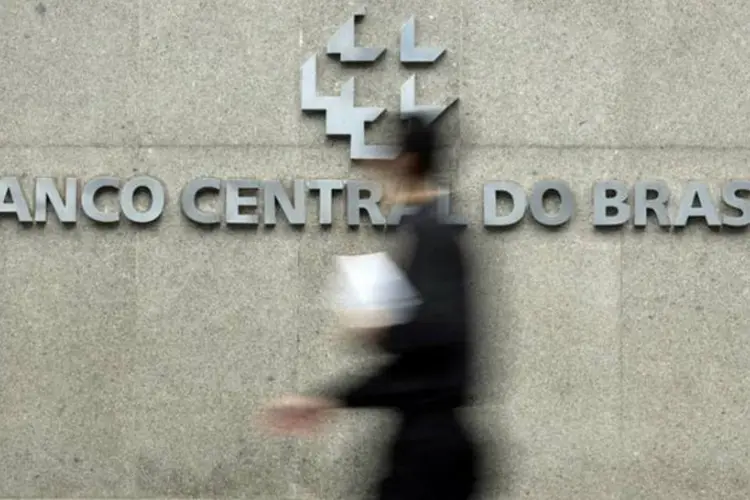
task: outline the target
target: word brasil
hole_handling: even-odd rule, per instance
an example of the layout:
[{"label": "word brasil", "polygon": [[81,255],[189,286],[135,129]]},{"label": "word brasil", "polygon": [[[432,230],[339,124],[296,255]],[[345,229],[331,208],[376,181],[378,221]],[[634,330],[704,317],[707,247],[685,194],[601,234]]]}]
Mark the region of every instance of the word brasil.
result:
[{"label": "word brasil", "polygon": [[[189,182],[181,191],[179,202],[183,215],[195,224],[206,225],[225,224],[231,226],[275,226],[279,210],[292,226],[306,225],[308,193],[317,196],[318,222],[324,226],[333,224],[333,196],[343,193],[345,200],[345,216],[348,226],[360,226],[363,211],[373,226],[397,225],[412,208],[407,206],[393,206],[385,216],[379,204],[382,197],[382,186],[368,181],[336,180],[296,180],[291,183],[291,193],[279,180],[230,179],[200,178]],[[75,224],[80,210],[90,220],[103,224],[118,223],[122,218],[137,224],[153,223],[163,215],[167,200],[167,191],[162,181],[150,176],[137,176],[127,180],[111,177],[97,177],[80,184],[76,178],[65,178],[62,190],[54,178],[35,178],[32,207],[18,177],[0,177],[0,215],[13,216],[21,223],[46,223],[50,209],[62,223]],[[593,190],[593,224],[597,227],[618,227],[630,222],[636,227],[645,227],[651,216],[659,227],[684,227],[692,219],[702,219],[709,227],[750,227],[750,180],[729,181],[721,187],[721,201],[733,214],[723,213],[713,198],[707,185],[700,182],[687,182],[672,215],[668,204],[672,194],[666,184],[660,181],[638,181],[631,187],[620,181],[607,180],[595,183]],[[575,211],[574,194],[565,182],[556,180],[536,181],[529,193],[517,183],[508,181],[486,183],[483,188],[483,226],[488,227],[508,227],[517,224],[528,214],[539,224],[549,227],[562,226],[571,220]],[[450,197],[446,195],[439,200],[438,209],[448,223],[467,226],[467,219],[451,213]],[[105,191],[117,192],[118,209],[106,209],[97,202]],[[205,194],[217,196],[217,209],[211,210],[199,206],[198,199]],[[511,199],[510,210],[499,214],[498,200],[502,197]],[[544,201],[551,196],[560,200],[554,210],[547,208]],[[139,193],[146,194],[150,202],[139,208],[136,198]]]}]

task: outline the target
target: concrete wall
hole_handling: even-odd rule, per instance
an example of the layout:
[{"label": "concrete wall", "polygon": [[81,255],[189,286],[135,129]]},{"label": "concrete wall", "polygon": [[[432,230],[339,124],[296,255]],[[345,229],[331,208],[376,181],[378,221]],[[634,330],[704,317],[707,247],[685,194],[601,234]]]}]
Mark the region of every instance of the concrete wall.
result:
[{"label": "concrete wall", "polygon": [[[308,442],[268,439],[252,420],[260,404],[274,396],[359,367],[368,357],[345,351],[330,339],[335,327],[319,292],[333,254],[368,250],[388,244],[372,227],[349,233],[340,214],[331,232],[311,224],[299,232],[282,223],[272,231],[199,230],[185,222],[174,203],[182,184],[195,177],[360,178],[362,170],[350,164],[346,144],[325,140],[323,120],[299,111],[299,65],[317,51],[323,91],[332,93],[345,76],[357,76],[357,102],[396,108],[400,85],[410,73],[398,66],[398,29],[411,14],[417,15],[417,39],[449,50],[436,68],[417,70],[421,103],[461,97],[443,125],[456,138],[445,146],[461,211],[473,220],[466,234],[476,252],[476,291],[481,312],[483,404],[473,412],[493,449],[487,499],[745,499],[750,496],[749,359],[750,355],[748,235],[693,225],[680,233],[626,228],[601,234],[592,228],[589,201],[592,182],[602,179],[664,179],[678,195],[686,181],[703,180],[717,187],[728,178],[750,178],[750,6],[746,2],[689,0],[571,1],[536,0],[374,1],[357,32],[362,44],[387,46],[386,58],[372,68],[344,69],[324,56],[326,41],[353,10],[351,2],[256,1],[2,0],[0,16],[0,174],[33,177],[153,174],[170,188],[169,208],[157,226],[102,229],[86,221],[69,230],[56,223],[27,228],[4,218],[0,224],[0,340],[0,497],[241,497],[257,499],[356,498],[356,478],[369,478],[373,454],[367,435],[388,425],[385,416],[346,416],[325,436]],[[528,186],[543,178],[562,178],[573,186],[579,202],[575,221],[555,233],[528,222],[512,231],[488,232],[481,227],[481,184],[492,180],[511,179]],[[387,125],[374,126],[369,140],[383,139]]]}]

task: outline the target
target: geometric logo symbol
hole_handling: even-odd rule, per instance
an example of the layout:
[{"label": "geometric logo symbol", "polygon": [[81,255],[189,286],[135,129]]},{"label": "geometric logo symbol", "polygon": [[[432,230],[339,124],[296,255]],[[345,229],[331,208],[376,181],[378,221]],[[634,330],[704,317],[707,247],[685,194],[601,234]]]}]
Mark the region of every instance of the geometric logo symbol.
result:
[{"label": "geometric logo symbol", "polygon": [[[344,82],[338,96],[319,96],[317,86],[317,56],[313,55],[306,60],[301,67],[300,93],[302,111],[325,113],[325,134],[331,137],[348,137],[350,146],[350,159],[355,160],[368,160],[391,159],[399,153],[393,146],[367,144],[365,137],[366,126],[376,121],[387,111],[383,107],[361,107],[355,105],[355,79],[351,78]],[[327,54],[337,58],[341,64],[370,64],[375,62],[386,52],[385,48],[360,47],[356,43],[355,26],[366,15],[363,9],[357,11],[343,23],[327,43]],[[442,48],[419,47],[416,42],[416,21],[413,16],[402,26],[400,42],[400,62],[404,65],[430,65],[436,63],[446,51]],[[427,105],[417,104],[416,87],[416,75],[411,75],[401,87],[399,116],[403,121],[417,113],[429,122],[436,120],[459,99],[455,98],[444,105]]]},{"label": "geometric logo symbol", "polygon": [[358,47],[355,42],[355,24],[360,21],[366,15],[363,8],[349,18],[328,41],[327,51],[328,55],[339,55],[339,60],[343,63],[370,63],[374,62],[385,52],[385,48],[381,49]]},{"label": "geometric logo symbol", "polygon": [[430,64],[435,62],[445,53],[445,49],[431,48],[421,48],[416,46],[416,33],[415,18],[413,15],[402,27],[400,43],[400,58],[401,62],[406,64],[411,63]]}]

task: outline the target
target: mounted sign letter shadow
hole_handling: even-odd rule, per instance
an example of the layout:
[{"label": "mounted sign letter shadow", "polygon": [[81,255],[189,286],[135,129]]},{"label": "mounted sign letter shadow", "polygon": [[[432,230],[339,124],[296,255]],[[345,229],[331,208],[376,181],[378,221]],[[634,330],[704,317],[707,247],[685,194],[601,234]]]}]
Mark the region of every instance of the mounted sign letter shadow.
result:
[{"label": "mounted sign letter shadow", "polygon": [[344,188],[344,181],[340,180],[312,180],[307,182],[306,186],[309,191],[318,192],[319,204],[319,222],[321,226],[330,226],[333,222],[333,197],[335,192],[341,192]]},{"label": "mounted sign letter shadow", "polygon": [[656,218],[658,226],[664,229],[668,229],[671,225],[668,205],[671,195],[671,191],[665,182],[661,181],[639,181],[635,183],[634,192],[634,227],[639,228],[645,228],[647,225],[649,213],[652,213]]},{"label": "mounted sign letter shadow", "polygon": [[438,105],[416,105],[416,88],[415,75],[413,75],[401,86],[400,99],[400,117],[405,120],[412,116],[417,115],[422,117],[427,123],[431,123],[436,120],[458,101],[458,98],[451,99],[448,104],[442,106]]},{"label": "mounted sign letter shadow", "polygon": [[109,212],[103,211],[96,205],[96,197],[102,191],[115,191],[119,192],[120,186],[120,180],[116,177],[103,176],[94,178],[85,183],[81,195],[81,206],[82,210],[87,217],[93,221],[102,224],[115,224],[119,222],[120,218],[120,211]]},{"label": "mounted sign letter shadow", "polygon": [[263,206],[264,226],[275,226],[277,221],[276,212],[277,207],[281,208],[287,221],[293,226],[304,226],[306,217],[306,191],[304,181],[296,180],[293,183],[294,194],[292,202],[289,195],[279,180],[272,181],[264,181],[263,188],[264,201]]},{"label": "mounted sign letter shadow", "polygon": [[[437,216],[442,223],[448,225],[462,227],[468,226],[468,220],[461,215],[453,213],[451,207],[452,200],[450,192],[445,191],[435,199],[436,205]],[[417,213],[421,208],[417,205],[412,205],[401,203],[397,203],[392,206],[386,218],[386,224],[388,227],[395,228],[401,224],[403,217]]]},{"label": "mounted sign letter shadow", "polygon": [[595,183],[593,195],[594,226],[600,228],[609,228],[621,226],[630,220],[631,214],[631,208],[628,202],[628,187],[624,182],[618,181],[603,181]]},{"label": "mounted sign letter shadow", "polygon": [[198,199],[201,194],[207,191],[215,193],[218,195],[221,193],[221,180],[214,178],[199,178],[189,182],[182,190],[180,203],[183,214],[191,221],[200,225],[213,225],[220,224],[221,220],[221,215],[217,212],[206,212],[198,207]]},{"label": "mounted sign letter shadow", "polygon": [[469,221],[465,216],[458,214],[452,212],[452,195],[450,191],[446,191],[439,196],[436,201],[437,203],[437,210],[440,220],[445,224],[453,226],[464,227],[469,226]]},{"label": "mounted sign letter shadow", "polygon": [[[354,102],[355,85],[353,77],[343,84],[339,97],[317,95],[317,56],[312,56],[301,66],[301,107],[303,112],[325,112],[326,126],[326,135],[330,137],[349,137],[350,145],[350,160],[381,160],[394,158],[398,152],[393,148],[366,144],[365,135],[366,126],[380,118],[385,112],[385,108],[365,107],[355,107]],[[374,63],[385,51],[384,47],[380,49],[357,47],[355,43],[355,23],[364,17],[365,12],[363,8],[348,19],[328,41],[327,52],[329,56],[339,56],[340,63]]]},{"label": "mounted sign letter shadow", "polygon": [[[485,227],[493,228],[513,226],[520,222],[526,213],[527,205],[526,195],[522,186],[514,182],[495,182],[484,185],[483,204],[483,222]],[[502,194],[511,197],[512,207],[510,213],[503,215],[498,215],[497,210],[498,195]]]},{"label": "mounted sign letter shadow", "polygon": [[333,57],[337,56],[341,63],[370,63],[374,62],[382,56],[386,49],[384,48],[372,48],[360,47],[356,45],[355,25],[363,19],[366,13],[365,9],[363,8],[351,15],[347,21],[342,24],[334,35],[329,38],[327,46],[327,54]]},{"label": "mounted sign letter shadow", "polygon": [[[400,60],[403,65],[427,65],[436,63],[441,56],[447,51],[443,48],[416,47],[416,33],[415,18],[413,15],[402,27],[400,45]],[[405,120],[414,115],[420,115],[430,123],[436,120],[459,100],[454,98],[444,105],[416,105],[416,76],[412,75],[401,87],[400,98],[400,119]]]},{"label": "mounted sign letter shadow", "polygon": [[401,31],[400,48],[400,61],[404,64],[430,64],[435,63],[445,52],[445,48],[417,47],[416,40],[416,33],[415,18],[413,15],[407,22],[403,24]]},{"label": "mounted sign letter shadow", "polygon": [[[259,223],[259,217],[258,213],[241,213],[241,208],[250,209],[257,209],[258,205],[258,198],[257,193],[263,187],[259,181],[244,179],[234,179],[225,181],[225,221],[228,226],[257,226]],[[251,194],[243,195],[241,191],[251,191]]]},{"label": "mounted sign letter shadow", "polygon": [[[535,220],[541,225],[549,227],[558,227],[567,223],[573,217],[574,203],[574,199],[573,194],[567,184],[561,181],[540,181],[533,186],[529,202],[530,211]],[[554,192],[560,199],[560,205],[559,210],[555,213],[549,213],[544,206],[544,198],[549,192]]]},{"label": "mounted sign letter shadow", "polygon": [[393,159],[398,153],[398,149],[392,146],[368,145],[365,141],[365,131],[366,125],[374,122],[386,112],[385,108],[369,107],[356,107],[354,103],[355,99],[355,82],[353,77],[342,85],[340,96],[318,96],[317,87],[317,56],[311,56],[301,67],[301,107],[303,112],[325,112],[326,135],[332,137],[349,137],[350,143],[350,160],[378,160]]},{"label": "mounted sign letter shadow", "polygon": [[[317,58],[313,54],[301,67],[301,107],[303,112],[325,112],[326,135],[330,137],[348,137],[350,145],[350,160],[389,160],[395,158],[399,152],[395,146],[371,145],[366,143],[365,132],[367,126],[380,119],[386,110],[379,107],[355,107],[355,82],[353,78],[344,83],[338,96],[318,96],[317,87]],[[385,48],[369,48],[356,46],[355,37],[355,24],[365,16],[365,10],[360,10],[347,20],[328,41],[327,52],[329,56],[338,56],[340,63],[373,63],[385,52]],[[403,64],[416,63],[435,63],[445,51],[444,49],[422,48],[416,46],[415,20],[413,16],[402,28],[401,45],[401,60]],[[435,120],[457,101],[457,98],[443,106],[416,104],[415,78],[413,75],[401,88],[401,105],[399,117],[404,120],[418,113],[427,116],[430,122]]]},{"label": "mounted sign letter shadow", "polygon": [[730,181],[722,188],[722,197],[724,204],[738,212],[738,215],[723,215],[723,225],[732,228],[741,228],[750,226],[750,181],[738,180],[740,181]]},{"label": "mounted sign letter shadow", "polygon": [[23,224],[28,224],[32,223],[32,217],[28,202],[25,197],[23,191],[17,178],[13,177],[0,178],[0,216],[5,215],[15,215],[17,221]]},{"label": "mounted sign letter shadow", "polygon": [[[150,176],[138,176],[127,181],[123,186],[120,192],[120,203],[123,215],[131,222],[137,224],[148,224],[153,222],[160,218],[163,213],[166,202],[166,192],[162,182]],[[135,199],[136,193],[141,190],[147,191],[150,201],[148,208],[144,211],[138,210],[135,205]]]},{"label": "mounted sign letter shadow", "polygon": [[77,219],[78,193],[78,183],[76,178],[65,178],[65,194],[64,199],[57,186],[55,179],[48,177],[36,178],[35,194],[34,219],[36,223],[43,224],[47,222],[48,209],[51,205],[53,211],[60,222],[67,225],[76,223]]},{"label": "mounted sign letter shadow", "polygon": [[680,200],[677,216],[674,221],[673,226],[677,228],[684,228],[690,219],[695,218],[700,218],[704,219],[707,225],[713,228],[721,226],[721,221],[718,210],[712,199],[708,188],[704,183],[696,182],[689,182],[686,187]]},{"label": "mounted sign letter shadow", "polygon": [[419,206],[413,206],[403,203],[399,203],[392,206],[386,218],[386,224],[388,227],[395,228],[400,225],[403,217],[409,215],[413,215],[419,211]]},{"label": "mounted sign letter shadow", "polygon": [[[364,181],[346,181],[346,214],[347,224],[351,227],[358,227],[361,223],[361,211],[366,210],[373,226],[378,227],[382,227],[386,225],[386,220],[381,211],[378,204],[382,197],[382,187],[376,183]],[[361,196],[364,193],[368,193],[366,197]]]}]

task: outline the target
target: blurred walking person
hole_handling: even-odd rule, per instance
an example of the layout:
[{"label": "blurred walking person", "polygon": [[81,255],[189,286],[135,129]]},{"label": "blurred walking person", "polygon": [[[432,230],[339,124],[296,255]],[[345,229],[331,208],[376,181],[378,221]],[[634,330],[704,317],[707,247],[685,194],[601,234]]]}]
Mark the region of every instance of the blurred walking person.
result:
[{"label": "blurred walking person", "polygon": [[401,143],[402,150],[399,156],[382,167],[389,178],[387,194],[392,201],[413,207],[402,221],[402,228],[410,231],[409,258],[403,270],[421,296],[422,302],[413,318],[409,322],[381,329],[362,329],[350,332],[392,354],[392,359],[383,368],[362,380],[343,380],[316,394],[287,397],[273,404],[269,410],[270,423],[278,430],[290,432],[313,432],[333,409],[389,408],[400,416],[399,427],[389,451],[385,476],[379,484],[378,495],[379,500],[467,500],[475,496],[478,480],[478,451],[472,434],[459,413],[470,401],[473,338],[470,326],[467,283],[467,262],[456,227],[443,222],[438,213],[438,198],[443,195],[433,182],[437,137],[434,128],[418,118],[412,118],[405,128]]}]

